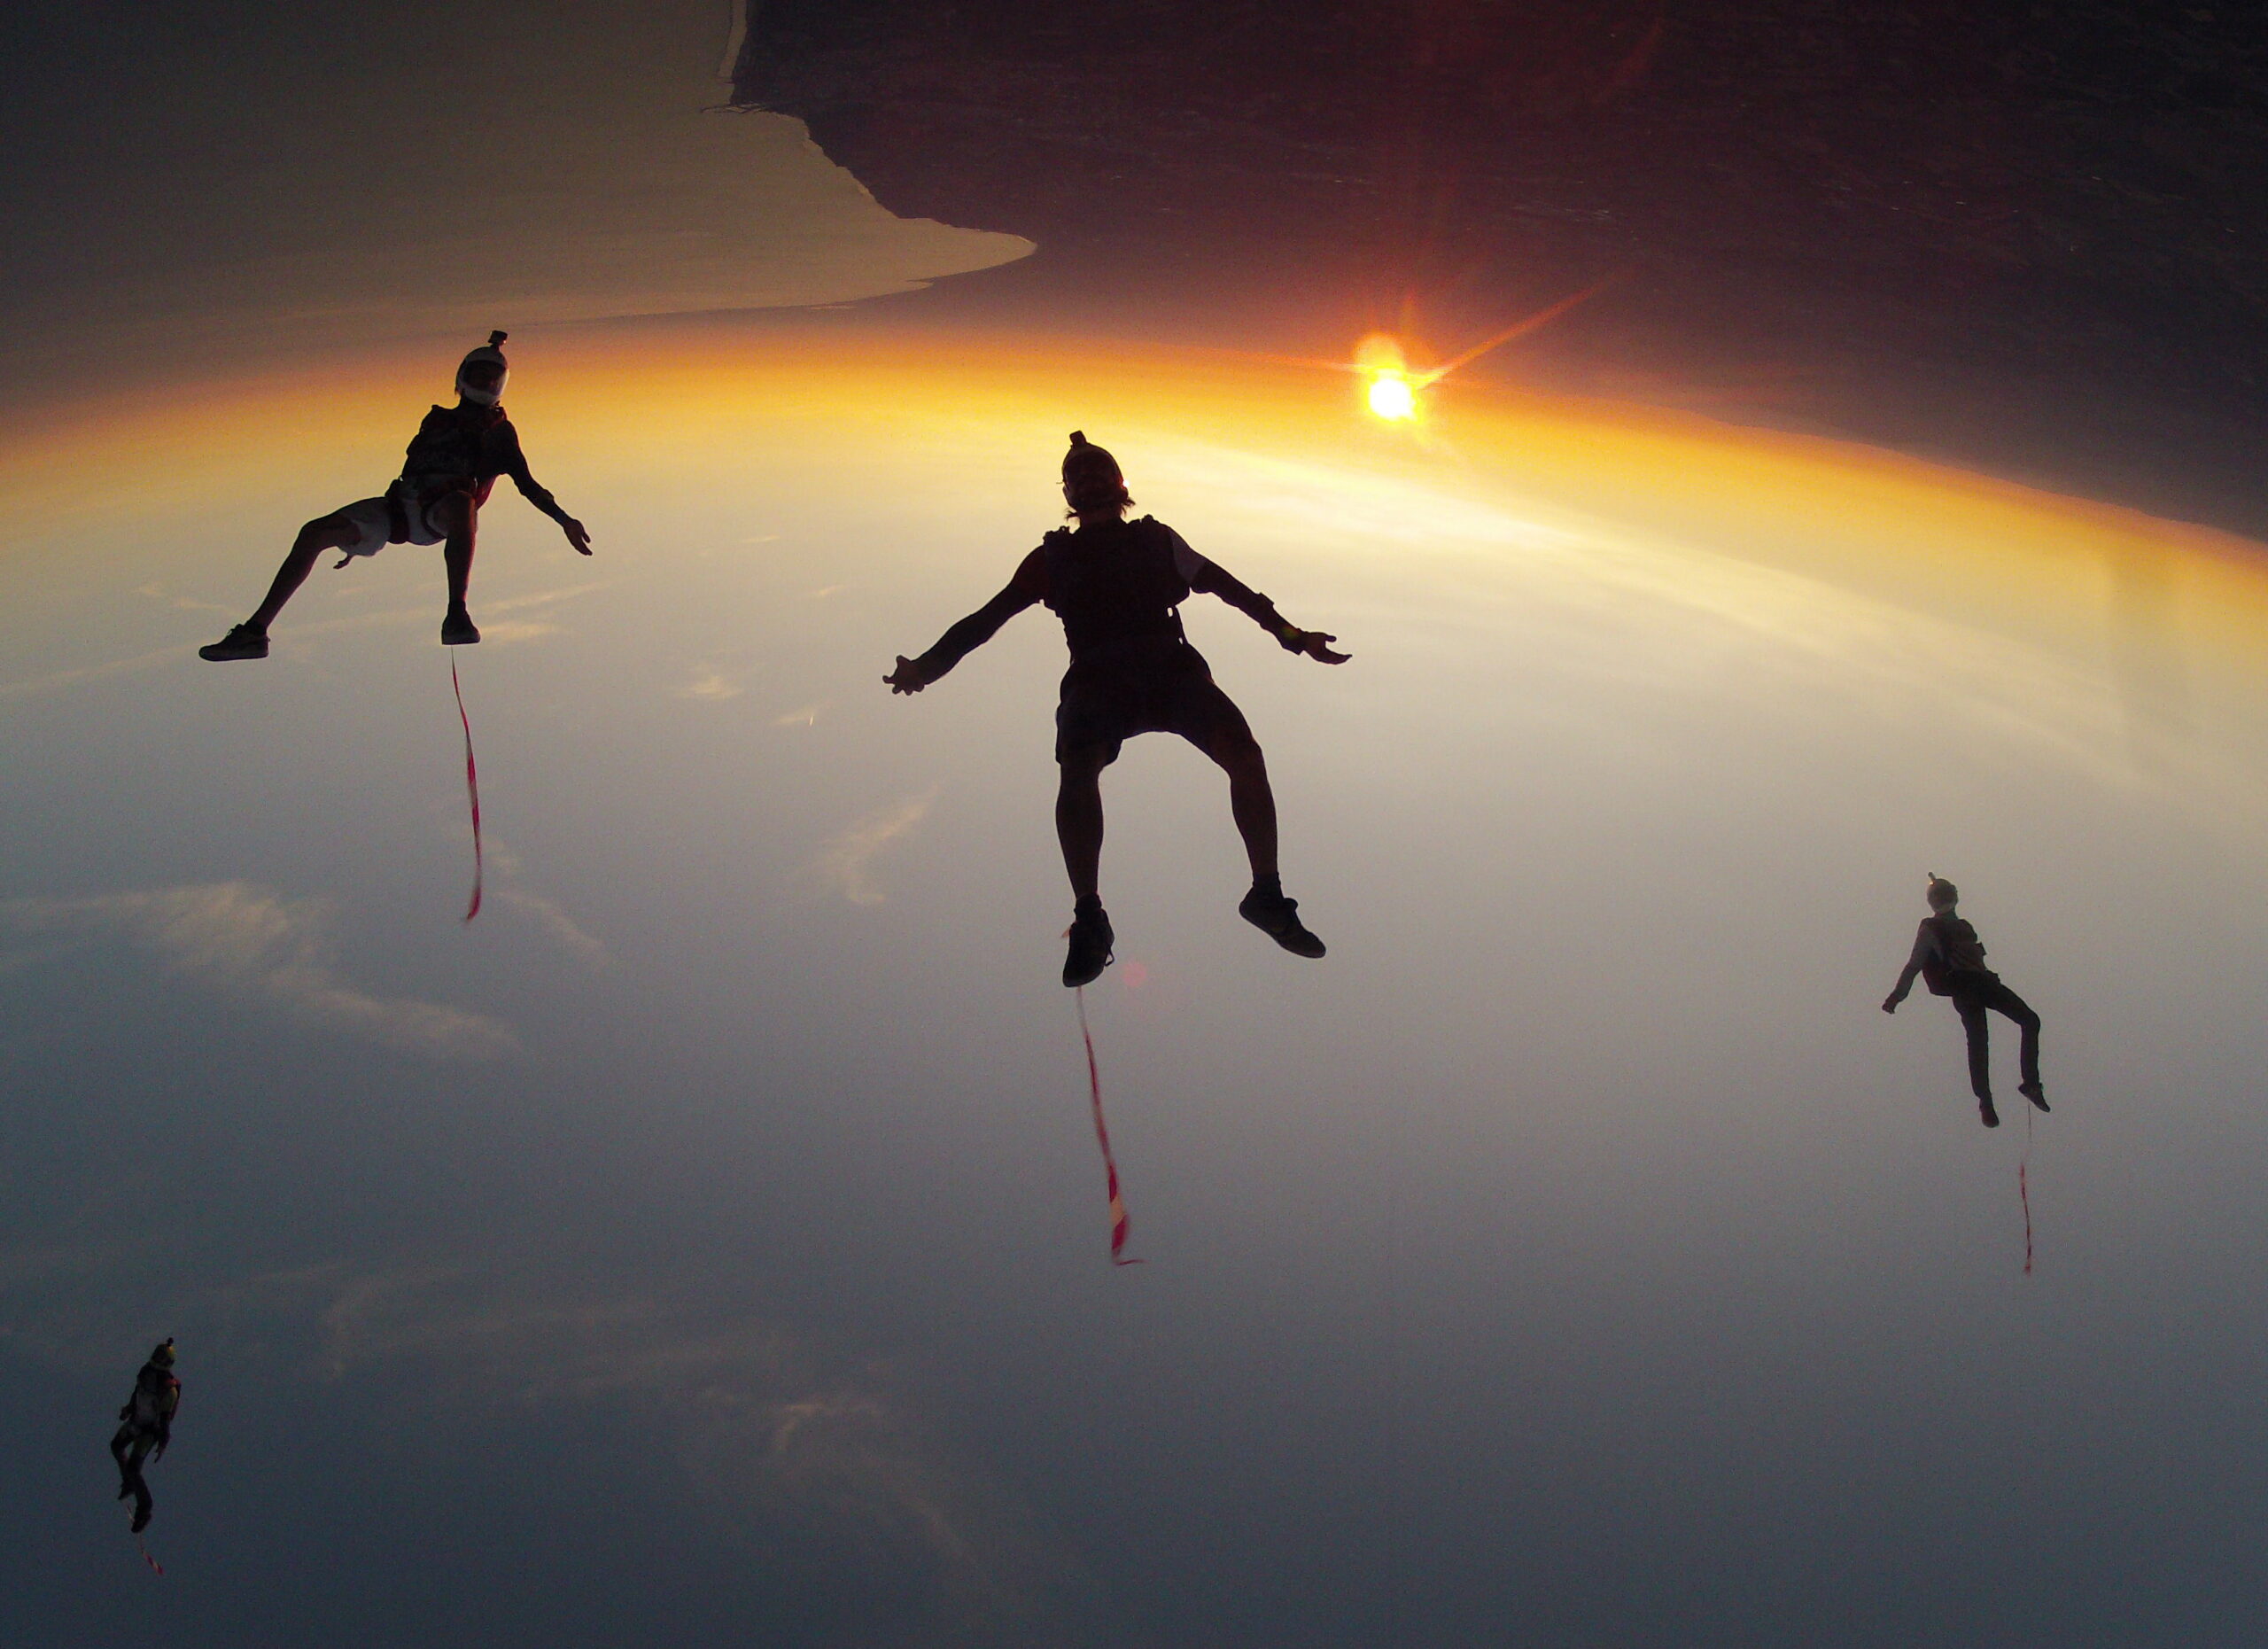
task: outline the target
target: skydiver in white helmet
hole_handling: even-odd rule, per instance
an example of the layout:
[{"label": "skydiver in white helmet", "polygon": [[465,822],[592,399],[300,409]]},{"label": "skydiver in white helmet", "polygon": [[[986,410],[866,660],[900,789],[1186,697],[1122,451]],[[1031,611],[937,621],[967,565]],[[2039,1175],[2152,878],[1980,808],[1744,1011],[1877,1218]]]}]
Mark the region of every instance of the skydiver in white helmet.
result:
[{"label": "skydiver in white helmet", "polygon": [[2040,1017],[1984,963],[1985,951],[1974,927],[1957,914],[1958,891],[1954,884],[1930,873],[1925,895],[1932,914],[1922,921],[1909,959],[1891,995],[1881,1004],[1884,1013],[1894,1014],[1919,974],[1932,993],[1952,998],[1966,1033],[1972,1087],[1984,1127],[2000,1125],[1990,1085],[1988,1010],[2000,1012],[2018,1025],[2021,1039],[2019,1093],[2041,1112],[2049,1110],[2039,1072]]},{"label": "skydiver in white helmet", "polygon": [[374,555],[388,543],[443,544],[449,601],[440,636],[446,645],[472,644],[482,639],[465,606],[479,510],[500,476],[509,476],[532,505],[557,523],[579,554],[592,554],[589,534],[533,478],[501,400],[509,368],[500,347],[508,335],[500,330],[463,358],[456,377],[457,405],[432,407],[407,451],[401,475],[381,495],[360,501],[304,525],[259,609],[221,641],[199,649],[199,657],[215,663],[267,657],[269,626],[326,550],[343,551],[342,569],[354,557]]}]

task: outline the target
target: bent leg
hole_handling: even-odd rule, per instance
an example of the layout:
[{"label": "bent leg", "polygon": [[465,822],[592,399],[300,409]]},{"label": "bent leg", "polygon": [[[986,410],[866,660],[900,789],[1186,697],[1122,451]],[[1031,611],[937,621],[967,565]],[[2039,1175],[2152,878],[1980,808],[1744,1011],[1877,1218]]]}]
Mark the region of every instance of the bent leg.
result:
[{"label": "bent leg", "polygon": [[2003,984],[1999,984],[1988,1000],[1989,1006],[2012,1020],[2020,1029],[2022,1080],[2036,1088],[2040,1083],[2039,1062],[2041,1023],[2039,1017],[2021,997]]},{"label": "bent leg", "polygon": [[1254,879],[1257,883],[1278,873],[1278,834],[1277,812],[1263,753],[1239,717],[1237,727],[1222,729],[1200,747],[1228,775],[1232,818],[1246,847]]},{"label": "bent leg", "polygon": [[130,1494],[135,1497],[138,1515],[145,1518],[151,1498],[141,1469],[154,1445],[154,1435],[137,1431],[130,1425],[122,1427],[112,1439],[111,1449],[120,1473],[120,1498]]},{"label": "bent leg", "polygon": [[278,571],[264,600],[247,622],[250,627],[263,635],[279,612],[306,580],[320,556],[326,550],[339,549],[362,541],[361,530],[339,511],[308,522],[303,526]]},{"label": "bent leg", "polygon": [[154,1434],[144,1434],[136,1437],[126,1465],[123,1486],[130,1490],[135,1504],[135,1511],[131,1527],[137,1533],[150,1522],[153,1506],[153,1497],[143,1473],[143,1466],[155,1442]]},{"label": "bent leg", "polygon": [[446,534],[444,555],[450,611],[464,610],[477,536],[477,509],[470,493],[451,493],[426,508],[426,520]]},{"label": "bent leg", "polygon": [[1067,751],[1059,758],[1060,778],[1055,810],[1056,827],[1067,873],[1077,901],[1098,898],[1099,862],[1105,831],[1105,820],[1099,788],[1099,774],[1117,755],[1115,747],[1087,743]]},{"label": "bent leg", "polygon": [[1969,1070],[1973,1093],[1982,1104],[1989,1105],[1992,1101],[1989,1066],[1989,1029],[1984,1003],[1965,993],[1953,998],[1966,1035]]}]

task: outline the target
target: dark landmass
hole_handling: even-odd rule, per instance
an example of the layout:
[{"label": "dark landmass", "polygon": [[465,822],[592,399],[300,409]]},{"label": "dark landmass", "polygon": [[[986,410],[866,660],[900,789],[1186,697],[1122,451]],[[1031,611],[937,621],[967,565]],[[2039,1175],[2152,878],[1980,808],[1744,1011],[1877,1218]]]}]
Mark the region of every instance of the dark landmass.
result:
[{"label": "dark landmass", "polygon": [[1689,405],[1725,417],[1840,432],[2154,510],[2268,535],[2268,497],[2253,459],[2268,299],[2268,8],[2072,1],[2033,5],[1860,0],[1114,0],[1069,6],[1029,0],[753,0],[736,97],[804,120],[817,142],[895,212],[1031,237],[1041,251],[1026,263],[951,283],[917,300],[951,309],[1044,308],[1102,334],[1341,350],[1356,328],[1408,323],[1445,353],[1600,276],[1626,272],[1609,291],[1485,369],[1539,385]]}]

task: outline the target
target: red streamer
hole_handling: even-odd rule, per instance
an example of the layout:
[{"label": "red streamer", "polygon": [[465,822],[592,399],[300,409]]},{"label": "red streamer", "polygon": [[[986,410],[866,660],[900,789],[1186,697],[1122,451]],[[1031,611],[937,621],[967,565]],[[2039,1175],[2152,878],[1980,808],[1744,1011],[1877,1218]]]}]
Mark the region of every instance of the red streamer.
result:
[{"label": "red streamer", "polygon": [[484,871],[481,815],[474,749],[454,652],[450,656],[453,688],[463,732],[465,752],[466,776],[475,858],[475,877],[463,922],[469,924],[478,914],[482,906]]},{"label": "red streamer", "polygon": [[1109,1217],[1111,1221],[1110,1254],[1114,1266],[1142,1264],[1142,1259],[1121,1257],[1129,1234],[1130,1220],[1121,1193],[1119,1177],[1113,1155],[1104,1114],[1098,1065],[1084,1001],[1084,986],[1075,992],[1090,1079],[1091,1116],[1107,1174]]},{"label": "red streamer", "polygon": [[2019,1191],[2024,1225],[2024,1258],[2023,1274],[2029,1277],[2033,1272],[2033,1246],[2032,1225],[2029,1209],[2027,1172],[2029,1153],[2031,1146],[2032,1119],[2031,1108],[2027,1105],[2026,1114],[2027,1130],[2026,1142],[2019,1163]]},{"label": "red streamer", "polygon": [[148,1566],[161,1579],[166,1572],[151,1553],[139,1533],[134,1536],[137,1547]]}]

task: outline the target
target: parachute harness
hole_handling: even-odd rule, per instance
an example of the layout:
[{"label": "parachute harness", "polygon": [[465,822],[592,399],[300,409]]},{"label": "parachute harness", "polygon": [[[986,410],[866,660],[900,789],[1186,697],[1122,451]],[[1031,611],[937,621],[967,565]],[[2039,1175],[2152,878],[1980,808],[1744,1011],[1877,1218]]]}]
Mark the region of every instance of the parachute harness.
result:
[{"label": "parachute harness", "polygon": [[1130,1220],[1121,1193],[1120,1183],[1105,1119],[1098,1064],[1084,1000],[1084,985],[1074,991],[1090,1079],[1091,1117],[1106,1171],[1110,1225],[1110,1255],[1113,1266],[1139,1264],[1143,1260],[1122,1256],[1129,1235]]},{"label": "parachute harness", "polygon": [[453,688],[463,732],[466,778],[475,860],[475,876],[463,921],[469,924],[479,913],[482,903],[484,875],[481,815],[474,750],[454,651],[450,656]]}]

